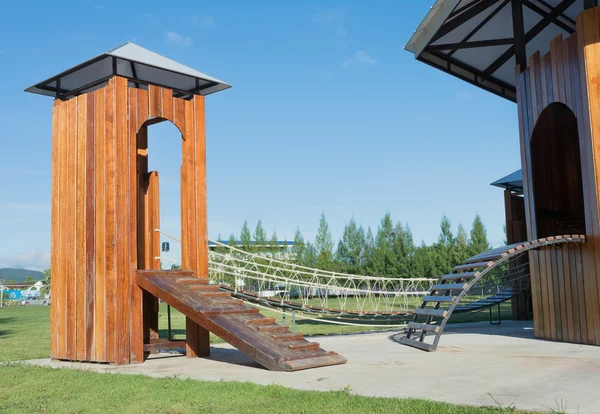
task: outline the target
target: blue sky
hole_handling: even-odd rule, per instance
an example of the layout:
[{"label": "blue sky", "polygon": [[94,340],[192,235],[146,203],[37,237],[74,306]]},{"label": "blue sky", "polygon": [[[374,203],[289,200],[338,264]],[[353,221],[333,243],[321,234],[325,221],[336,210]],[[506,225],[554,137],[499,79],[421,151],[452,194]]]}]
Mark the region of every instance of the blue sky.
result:
[{"label": "blue sky", "polygon": [[[298,225],[308,240],[314,237],[321,211],[325,212],[336,241],[350,217],[375,230],[386,210],[397,220],[410,224],[416,242],[436,240],[441,216],[446,213],[455,228],[461,222],[468,228],[478,211],[488,228],[489,240],[496,245],[503,241],[503,192],[488,183],[520,167],[516,105],[418,62],[403,47],[434,1],[430,0],[402,0],[305,2],[301,1],[129,1],[81,0],[53,2],[39,1],[6,3],[0,21],[0,65],[3,83],[0,96],[0,180],[0,266],[47,268],[49,261],[51,137],[51,98],[23,93],[23,89],[128,40],[234,85],[232,89],[207,97],[207,145],[209,237],[238,233],[245,218],[253,228],[259,217],[270,235],[276,229],[279,239],[291,239]],[[161,173],[163,228],[177,234],[178,200],[177,178],[181,152],[176,129],[170,125],[157,125],[150,130],[150,161]]]}]

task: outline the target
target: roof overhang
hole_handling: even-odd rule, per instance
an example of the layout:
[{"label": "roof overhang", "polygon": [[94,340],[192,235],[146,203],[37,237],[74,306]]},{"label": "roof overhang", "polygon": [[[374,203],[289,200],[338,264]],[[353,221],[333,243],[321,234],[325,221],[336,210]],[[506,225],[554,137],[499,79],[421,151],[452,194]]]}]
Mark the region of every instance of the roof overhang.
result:
[{"label": "roof overhang", "polygon": [[127,43],[114,49],[97,56],[26,89],[25,91],[33,93],[65,99],[96,89],[106,84],[108,80],[114,76],[119,76],[128,79],[131,87],[146,88],[149,84],[172,89],[175,97],[190,98],[194,95],[207,95],[232,87],[226,83],[200,72],[132,43]]},{"label": "roof overhang", "polygon": [[567,36],[574,32],[576,16],[584,9],[584,0],[436,0],[434,4],[404,48],[409,51],[419,60],[488,91],[516,102],[516,61],[522,61],[537,51],[543,54],[549,51],[551,40],[560,35]]},{"label": "roof overhang", "polygon": [[522,170],[518,170],[502,178],[491,183],[490,185],[505,189],[508,189],[512,191],[516,191],[520,192],[523,191],[523,187]]}]

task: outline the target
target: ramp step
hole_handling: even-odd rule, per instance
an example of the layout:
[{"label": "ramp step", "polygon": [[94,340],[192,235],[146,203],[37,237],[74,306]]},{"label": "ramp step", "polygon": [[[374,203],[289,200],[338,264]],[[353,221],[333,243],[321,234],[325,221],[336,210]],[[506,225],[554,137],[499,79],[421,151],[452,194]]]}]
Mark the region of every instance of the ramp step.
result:
[{"label": "ramp step", "polygon": [[484,261],[480,262],[476,262],[467,264],[463,264],[455,267],[453,268],[453,272],[463,271],[471,269],[475,269],[479,268],[490,267],[493,263],[493,261]]},{"label": "ramp step", "polygon": [[231,297],[231,294],[228,292],[224,292],[216,291],[214,292],[208,291],[206,292],[199,292],[202,297]]},{"label": "ramp step", "polygon": [[231,298],[232,299],[228,299],[220,301],[220,303],[225,304],[243,304],[243,300],[239,299]]},{"label": "ramp step", "polygon": [[303,335],[302,334],[294,333],[281,333],[277,334],[274,334],[270,336],[275,340],[280,341],[288,341],[299,340],[303,339]]},{"label": "ramp step", "polygon": [[427,351],[431,351],[432,346],[429,344],[415,340],[406,337],[402,337],[401,339],[400,337],[400,342],[403,344],[413,347]]},{"label": "ramp step", "polygon": [[182,278],[177,278],[176,281],[177,283],[186,285],[189,284],[201,284],[206,285],[208,284],[207,280],[194,277],[184,277]]},{"label": "ramp step", "polygon": [[321,348],[319,343],[311,342],[305,342],[307,343],[295,344],[289,344],[288,347],[291,350],[313,350]]},{"label": "ramp step", "polygon": [[469,285],[466,283],[456,283],[454,284],[439,284],[432,286],[431,291],[437,291],[456,290],[464,290]]},{"label": "ramp step", "polygon": [[266,326],[258,326],[257,328],[259,332],[275,332],[279,333],[288,332],[289,330],[287,326],[274,325],[272,326],[268,325]]},{"label": "ramp step", "polygon": [[413,322],[409,322],[408,327],[412,329],[416,329],[428,332],[432,332],[435,333],[439,332],[440,326],[438,325],[434,325],[421,323]]},{"label": "ramp step", "polygon": [[453,274],[448,274],[441,277],[441,280],[456,280],[475,277],[481,272],[472,271],[474,272],[468,272]]},{"label": "ramp step", "polygon": [[426,296],[424,297],[423,298],[423,302],[453,302],[456,298],[457,297],[451,296]]},{"label": "ramp step", "polygon": [[201,310],[197,311],[201,314],[206,316],[213,315],[222,315],[235,314],[239,315],[244,314],[258,314],[260,313],[259,309],[253,308],[249,308],[243,307],[245,308],[223,308],[219,309]]},{"label": "ramp step", "polygon": [[219,291],[219,286],[217,285],[203,284],[191,284],[189,287],[190,290],[199,291],[208,291],[212,292],[215,291]]},{"label": "ramp step", "polygon": [[248,320],[247,319],[246,324],[255,326],[256,325],[269,325],[276,324],[276,318],[263,317],[261,318]]},{"label": "ramp step", "polygon": [[427,316],[442,317],[442,318],[447,316],[447,310],[443,309],[431,309],[417,308],[415,311],[416,314],[419,315]]},{"label": "ramp step", "polygon": [[286,358],[278,359],[278,363],[283,365],[286,371],[295,371],[325,366],[343,364],[348,361],[344,357],[334,352],[326,352],[318,356],[309,356],[302,358],[293,358],[295,359]]}]

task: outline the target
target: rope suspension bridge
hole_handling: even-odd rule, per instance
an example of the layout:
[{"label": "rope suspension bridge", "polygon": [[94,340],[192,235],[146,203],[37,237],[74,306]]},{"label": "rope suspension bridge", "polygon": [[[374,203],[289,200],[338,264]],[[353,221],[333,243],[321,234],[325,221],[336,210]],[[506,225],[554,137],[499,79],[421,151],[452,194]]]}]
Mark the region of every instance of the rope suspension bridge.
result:
[{"label": "rope suspension bridge", "polygon": [[[430,289],[437,280],[429,278],[390,278],[348,274],[317,269],[299,265],[285,259],[285,255],[253,253],[216,241],[210,240],[215,249],[209,251],[209,281],[248,303],[265,307],[279,311],[289,310],[299,312],[298,318],[315,319],[307,314],[318,315],[318,320],[328,323],[367,326],[405,327],[413,308]],[[157,229],[163,237],[171,241],[176,247],[156,258],[163,262],[179,265],[180,243],[179,239]]]},{"label": "rope suspension bridge", "polygon": [[[464,263],[453,268],[452,272],[438,279],[424,278],[392,278],[345,274],[306,267],[287,261],[276,254],[265,254],[253,253],[215,241],[209,240],[217,250],[209,250],[209,282],[249,304],[281,312],[292,310],[300,313],[298,317],[327,323],[374,327],[407,328],[405,336],[401,338],[400,343],[428,351],[435,351],[443,331],[452,314],[456,314],[489,310],[497,306],[500,315],[500,305],[517,296],[531,291],[531,283],[528,252],[567,243],[585,243],[585,235],[564,235],[535,240],[492,249],[469,258]],[[178,260],[173,257],[180,248],[179,240],[157,229],[165,237],[175,242],[177,248],[171,252],[171,257],[161,256],[155,258],[164,262],[178,264]]]}]

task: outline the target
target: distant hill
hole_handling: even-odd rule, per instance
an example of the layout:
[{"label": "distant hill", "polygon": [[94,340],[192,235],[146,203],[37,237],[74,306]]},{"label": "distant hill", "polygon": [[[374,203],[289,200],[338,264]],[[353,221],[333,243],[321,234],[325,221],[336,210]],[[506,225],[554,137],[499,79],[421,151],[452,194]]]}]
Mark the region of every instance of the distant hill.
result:
[{"label": "distant hill", "polygon": [[29,275],[36,281],[45,279],[44,273],[39,271],[33,270],[22,269],[4,268],[0,268],[0,279],[8,280],[12,280],[18,283],[23,283]]}]

